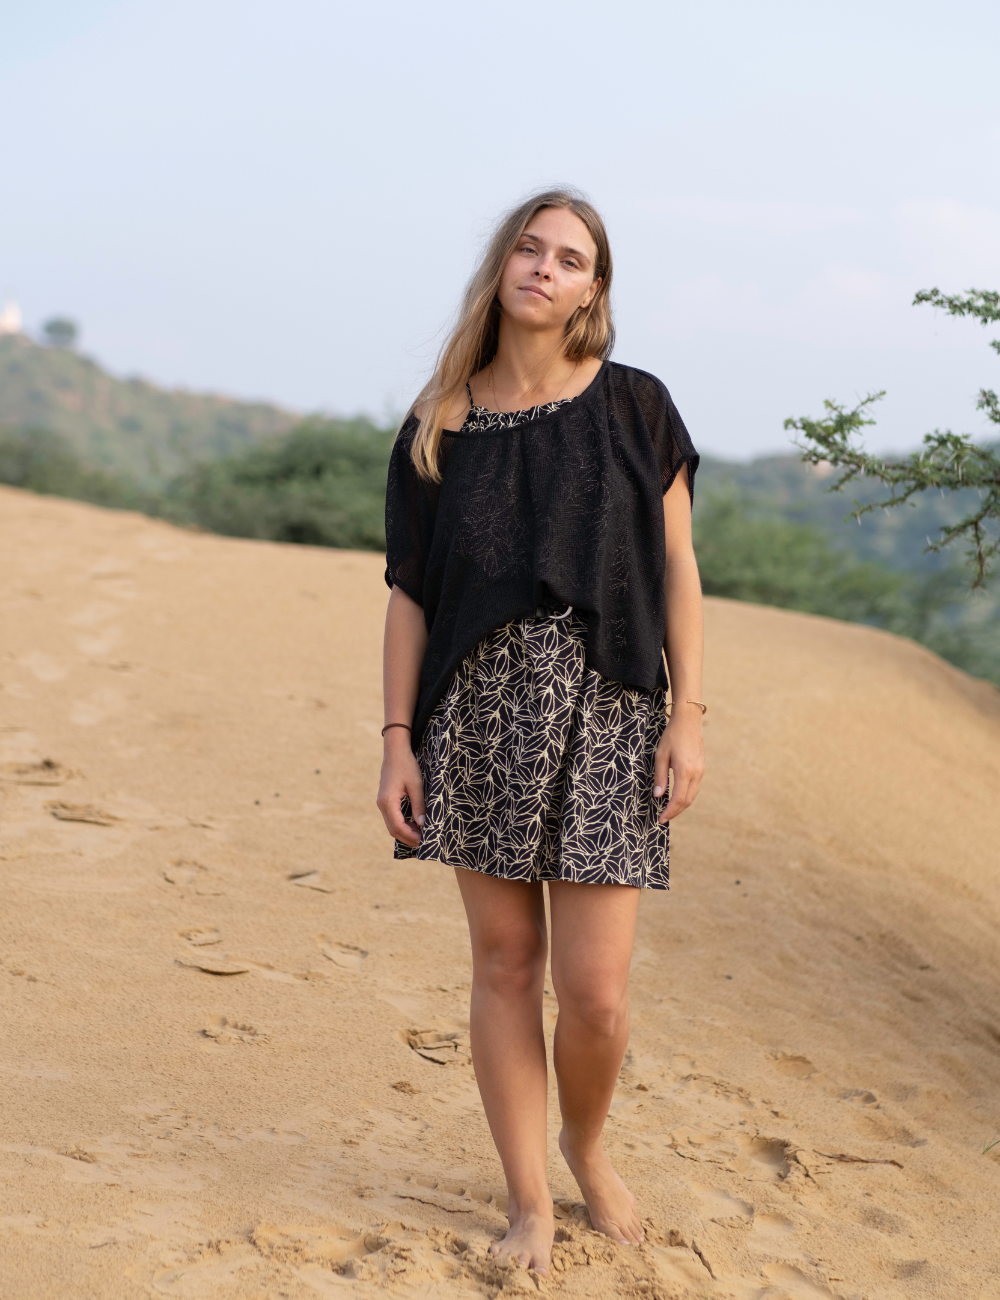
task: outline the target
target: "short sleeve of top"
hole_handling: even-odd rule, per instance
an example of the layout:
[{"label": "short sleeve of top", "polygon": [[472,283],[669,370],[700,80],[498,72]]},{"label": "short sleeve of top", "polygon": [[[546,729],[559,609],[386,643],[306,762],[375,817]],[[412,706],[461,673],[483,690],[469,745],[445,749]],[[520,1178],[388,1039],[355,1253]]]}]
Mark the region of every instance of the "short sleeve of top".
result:
[{"label": "short sleeve of top", "polygon": [[[623,407],[627,395],[639,410],[642,423],[651,438],[659,469],[662,492],[666,493],[673,484],[683,465],[687,465],[688,487],[693,503],[694,479],[699,459],[687,429],[665,385],[656,376],[630,368],[624,375],[628,382],[613,390],[612,403]],[[629,412],[620,409],[618,414],[627,420]]]},{"label": "short sleeve of top", "polygon": [[424,605],[424,579],[430,543],[433,535],[434,518],[438,488],[419,478],[409,453],[418,422],[412,414],[401,428],[393,447],[388,471],[386,503],[387,566],[384,579],[389,587],[398,586],[418,604]]}]

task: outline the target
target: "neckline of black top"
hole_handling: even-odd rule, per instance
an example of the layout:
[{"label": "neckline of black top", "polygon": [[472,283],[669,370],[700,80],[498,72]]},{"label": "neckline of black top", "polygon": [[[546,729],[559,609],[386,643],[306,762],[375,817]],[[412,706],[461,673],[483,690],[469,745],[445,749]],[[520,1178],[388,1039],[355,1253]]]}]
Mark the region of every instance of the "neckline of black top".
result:
[{"label": "neckline of black top", "polygon": [[565,411],[565,401],[570,401],[574,404],[584,404],[584,399],[591,399],[599,382],[609,366],[609,361],[603,360],[599,370],[590,383],[582,392],[572,399],[564,399],[556,410],[545,413],[513,425],[485,430],[477,430],[466,432],[460,430],[442,429],[442,436],[453,438],[478,438],[507,433],[514,433],[550,420]]}]

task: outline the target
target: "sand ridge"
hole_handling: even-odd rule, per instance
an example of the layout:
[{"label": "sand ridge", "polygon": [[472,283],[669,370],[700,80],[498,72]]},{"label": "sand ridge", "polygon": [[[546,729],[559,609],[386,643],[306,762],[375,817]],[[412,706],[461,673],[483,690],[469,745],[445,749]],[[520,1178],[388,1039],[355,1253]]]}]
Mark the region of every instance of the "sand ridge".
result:
[{"label": "sand ridge", "polygon": [[545,1284],[488,1258],[487,1245],[504,1230],[503,1179],[479,1105],[468,1047],[469,945],[452,873],[436,864],[395,863],[373,802],[380,754],[380,645],[385,596],[379,556],[245,542],[184,532],[141,517],[0,489],[0,1083],[0,1296],[7,1297],[298,1297],[347,1293],[442,1297],[538,1294],[801,1300],[1000,1296],[997,1226],[1000,1138],[1000,872],[1000,697],[913,644],[856,626],[717,600],[708,601],[709,775],[700,801],[676,826],[671,894],[644,897],[633,969],[633,1035],[608,1123],[609,1149],[639,1197],[649,1242],[627,1251],[592,1233],[552,1134],[551,1170],[559,1217],[553,1279]]}]

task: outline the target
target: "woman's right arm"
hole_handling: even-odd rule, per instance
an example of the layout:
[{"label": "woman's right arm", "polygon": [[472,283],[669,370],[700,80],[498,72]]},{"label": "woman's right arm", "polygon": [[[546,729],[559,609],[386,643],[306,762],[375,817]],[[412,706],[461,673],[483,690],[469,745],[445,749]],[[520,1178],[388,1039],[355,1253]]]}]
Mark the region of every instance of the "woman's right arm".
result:
[{"label": "woman's right arm", "polygon": [[[404,723],[407,727],[392,727],[383,733],[384,750],[377,804],[390,834],[397,840],[414,848],[418,846],[425,813],[421,773],[411,746],[411,732],[405,729],[413,724],[421,669],[428,636],[423,609],[397,586],[393,586],[389,599],[385,626],[383,668],[384,723]],[[409,797],[413,820],[404,820],[401,805],[404,795]]]}]

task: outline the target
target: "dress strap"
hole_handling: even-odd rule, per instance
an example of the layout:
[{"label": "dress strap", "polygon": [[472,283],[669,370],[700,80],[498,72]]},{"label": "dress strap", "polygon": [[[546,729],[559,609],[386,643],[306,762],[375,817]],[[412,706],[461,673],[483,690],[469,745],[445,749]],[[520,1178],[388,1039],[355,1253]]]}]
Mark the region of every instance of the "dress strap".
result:
[{"label": "dress strap", "polygon": [[469,397],[470,407],[475,405],[473,398],[469,381],[467,381],[466,385],[466,389]]}]

